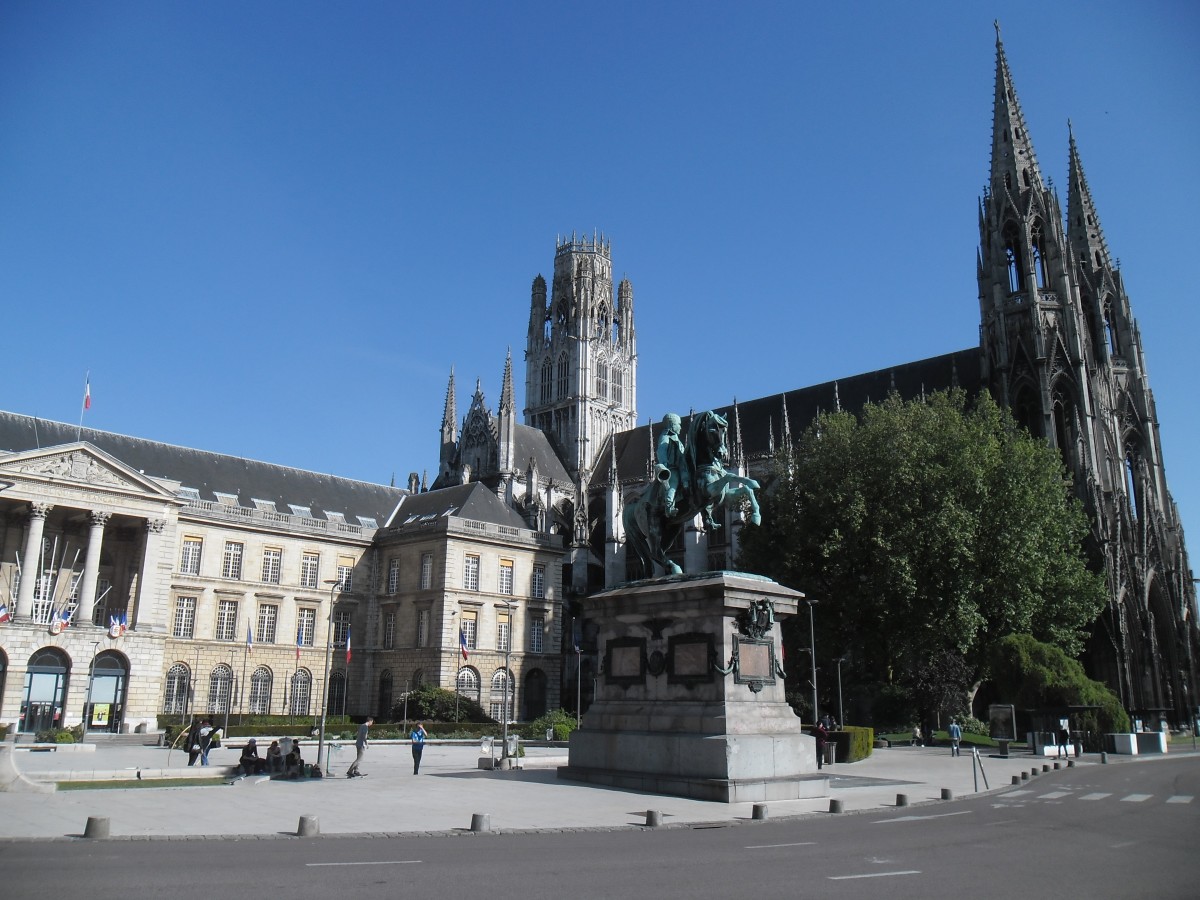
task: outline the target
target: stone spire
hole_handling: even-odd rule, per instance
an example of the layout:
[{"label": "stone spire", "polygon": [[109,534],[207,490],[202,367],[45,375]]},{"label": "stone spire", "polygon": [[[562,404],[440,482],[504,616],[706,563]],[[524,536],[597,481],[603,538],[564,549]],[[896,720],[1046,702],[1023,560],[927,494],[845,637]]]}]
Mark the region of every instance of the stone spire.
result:
[{"label": "stone spire", "polygon": [[1007,194],[1014,198],[1027,189],[1045,190],[1033,146],[1016,93],[1000,36],[1000,26],[996,21],[996,65],[991,172],[991,193],[999,198]]},{"label": "stone spire", "polygon": [[1067,215],[1068,223],[1068,238],[1074,259],[1084,266],[1085,270],[1111,268],[1111,259],[1079,155],[1070,121],[1068,121],[1069,137],[1069,178]]},{"label": "stone spire", "polygon": [[498,468],[501,473],[515,473],[517,462],[515,457],[516,447],[516,416],[513,384],[511,348],[508,348],[502,382],[501,396],[498,411],[497,434],[498,444]]}]

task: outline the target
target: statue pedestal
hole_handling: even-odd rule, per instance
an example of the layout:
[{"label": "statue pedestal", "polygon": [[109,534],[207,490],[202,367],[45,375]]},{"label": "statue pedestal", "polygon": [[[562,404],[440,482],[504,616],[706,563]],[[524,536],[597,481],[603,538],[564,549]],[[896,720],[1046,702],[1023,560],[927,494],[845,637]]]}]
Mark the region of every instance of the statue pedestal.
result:
[{"label": "statue pedestal", "polygon": [[601,661],[597,698],[570,739],[568,765],[557,770],[560,778],[712,801],[736,802],[827,797],[829,780],[817,773],[814,737],[803,733],[799,719],[785,701],[778,620],[796,613],[804,595],[769,580],[739,573],[719,572],[695,576],[673,576],[626,585],[586,599],[587,616],[598,624]]}]

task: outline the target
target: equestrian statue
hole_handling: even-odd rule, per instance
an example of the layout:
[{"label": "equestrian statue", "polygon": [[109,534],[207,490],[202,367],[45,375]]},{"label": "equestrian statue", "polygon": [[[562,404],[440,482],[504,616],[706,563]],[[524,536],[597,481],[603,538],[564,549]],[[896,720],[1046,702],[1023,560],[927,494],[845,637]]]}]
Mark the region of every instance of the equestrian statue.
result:
[{"label": "equestrian statue", "polygon": [[668,413],[663,420],[663,429],[656,448],[655,479],[631,497],[624,505],[623,520],[627,545],[641,561],[648,578],[653,576],[655,562],[674,575],[682,574],[680,567],[667,557],[665,551],[675,540],[682,529],[699,514],[705,531],[710,534],[721,527],[713,518],[714,509],[729,501],[747,501],[750,508],[749,524],[760,525],[761,515],[754,491],[759,488],[758,482],[726,471],[728,420],[711,410],[691,417],[686,440],[681,438],[682,425],[679,415]]}]

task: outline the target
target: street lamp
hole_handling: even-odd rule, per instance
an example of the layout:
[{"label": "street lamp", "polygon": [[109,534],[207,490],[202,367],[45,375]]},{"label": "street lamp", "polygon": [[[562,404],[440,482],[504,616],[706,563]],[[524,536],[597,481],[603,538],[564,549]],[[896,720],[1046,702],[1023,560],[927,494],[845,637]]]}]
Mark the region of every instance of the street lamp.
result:
[{"label": "street lamp", "polygon": [[[456,699],[455,716],[455,723],[457,724],[459,720],[459,705],[460,701],[462,658],[463,641],[461,627],[459,623],[457,630],[458,634],[454,636],[455,647],[455,655],[457,659],[457,665],[455,685],[455,695]],[[458,610],[451,610],[451,622],[457,622]]]},{"label": "street lamp", "polygon": [[229,723],[230,709],[232,705],[234,689],[234,668],[233,668],[236,650],[230,650],[229,684],[227,694],[227,699],[224,719],[223,734],[227,741],[229,734]]},{"label": "street lamp", "polygon": [[512,684],[512,675],[510,665],[511,646],[513,641],[513,605],[508,601],[504,602],[508,617],[507,627],[508,626],[505,650],[504,688],[503,707],[503,751],[502,758],[508,758],[508,727],[510,716],[510,702],[514,695]]},{"label": "street lamp", "polygon": [[93,681],[95,676],[95,666],[96,658],[101,641],[93,641],[93,654],[91,659],[89,676],[83,714],[82,731],[80,741],[84,743],[89,727],[91,698]]},{"label": "street lamp", "polygon": [[810,621],[810,646],[811,668],[812,698],[814,721],[814,726],[819,720],[819,715],[817,681],[817,672],[815,650],[815,634],[813,609],[815,601],[806,599],[805,602],[808,608]]},{"label": "street lamp", "polygon": [[334,607],[336,602],[334,594],[342,589],[341,579],[324,582],[330,586],[330,605],[328,617],[327,637],[322,692],[317,761],[317,766],[323,775],[327,774],[328,766],[327,761],[323,770],[321,760],[325,742],[328,684],[330,675],[332,648],[332,632]]},{"label": "street lamp", "polygon": [[840,726],[844,727],[845,723],[842,693],[841,668],[842,664],[847,661],[847,656],[840,656],[835,661],[837,665],[838,693],[838,699],[839,717],[838,721]]}]

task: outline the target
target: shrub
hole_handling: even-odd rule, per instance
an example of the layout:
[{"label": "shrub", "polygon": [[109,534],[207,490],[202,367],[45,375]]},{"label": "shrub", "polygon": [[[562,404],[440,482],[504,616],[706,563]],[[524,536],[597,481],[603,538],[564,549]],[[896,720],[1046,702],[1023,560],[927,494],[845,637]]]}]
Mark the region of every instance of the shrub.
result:
[{"label": "shrub", "polygon": [[523,738],[530,740],[543,740],[547,729],[553,729],[555,741],[567,741],[571,733],[576,727],[576,719],[574,715],[561,709],[557,709],[547,713],[528,725],[522,727],[521,732]]},{"label": "shrub", "polygon": [[[453,691],[431,686],[423,686],[407,694],[407,721],[477,723],[495,724],[495,720],[487,715],[480,704],[474,700],[457,694]],[[404,716],[405,703],[401,702],[393,706],[392,715],[393,720],[401,720]]]},{"label": "shrub", "polygon": [[964,734],[971,734],[986,737],[990,736],[989,724],[970,716],[959,716],[958,720]]}]

